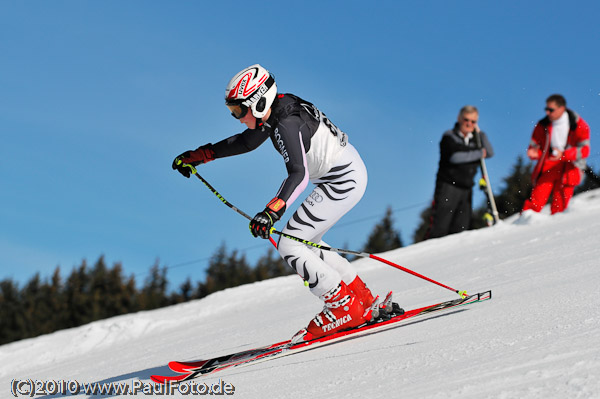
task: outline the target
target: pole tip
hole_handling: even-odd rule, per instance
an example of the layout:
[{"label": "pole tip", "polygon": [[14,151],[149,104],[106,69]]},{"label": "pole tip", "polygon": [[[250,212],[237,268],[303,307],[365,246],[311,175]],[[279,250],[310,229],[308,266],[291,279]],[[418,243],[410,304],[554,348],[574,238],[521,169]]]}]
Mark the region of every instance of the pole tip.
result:
[{"label": "pole tip", "polygon": [[459,296],[462,298],[466,298],[467,296],[468,295],[466,290],[462,290],[464,291],[458,291]]}]

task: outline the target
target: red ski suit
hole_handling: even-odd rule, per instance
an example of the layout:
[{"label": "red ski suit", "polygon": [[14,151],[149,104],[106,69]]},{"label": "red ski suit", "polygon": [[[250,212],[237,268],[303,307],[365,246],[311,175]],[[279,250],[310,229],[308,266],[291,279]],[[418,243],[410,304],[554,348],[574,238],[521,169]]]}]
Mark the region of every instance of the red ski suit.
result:
[{"label": "red ski suit", "polygon": [[570,127],[566,146],[561,158],[557,160],[550,159],[553,149],[550,147],[553,123],[547,117],[539,121],[535,127],[532,136],[529,149],[537,149],[539,154],[538,161],[532,173],[532,182],[533,186],[531,198],[525,201],[523,210],[531,209],[539,213],[547,202],[551,193],[552,195],[551,213],[554,214],[565,210],[573,194],[574,187],[581,182],[582,172],[586,165],[586,159],[590,152],[590,130],[588,125],[577,113],[567,109]]}]

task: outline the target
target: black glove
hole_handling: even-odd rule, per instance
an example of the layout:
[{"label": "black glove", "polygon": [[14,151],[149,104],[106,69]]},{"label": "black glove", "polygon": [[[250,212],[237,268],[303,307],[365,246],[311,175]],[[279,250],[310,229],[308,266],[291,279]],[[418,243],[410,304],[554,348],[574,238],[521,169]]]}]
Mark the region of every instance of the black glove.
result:
[{"label": "black glove", "polygon": [[212,148],[212,144],[208,144],[191,151],[186,151],[175,158],[172,164],[172,169],[176,170],[184,176],[189,178],[193,170],[190,165],[194,167],[200,164],[206,163],[214,160],[214,152]]},{"label": "black glove", "polygon": [[250,223],[249,227],[251,232],[254,237],[260,237],[264,239],[268,239],[270,235],[274,223],[281,219],[282,216],[285,211],[286,207],[285,201],[275,197],[266,207],[264,211],[257,213]]}]

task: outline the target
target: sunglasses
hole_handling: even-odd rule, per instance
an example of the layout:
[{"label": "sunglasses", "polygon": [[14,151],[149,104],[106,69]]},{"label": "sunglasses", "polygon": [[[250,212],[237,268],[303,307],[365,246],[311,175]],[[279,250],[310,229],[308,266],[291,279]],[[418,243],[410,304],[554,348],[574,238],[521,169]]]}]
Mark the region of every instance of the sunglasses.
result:
[{"label": "sunglasses", "polygon": [[555,108],[545,107],[544,110],[548,112],[552,113],[556,110]]},{"label": "sunglasses", "polygon": [[243,118],[248,112],[248,107],[242,104],[232,104],[234,105],[227,104],[227,106],[231,112],[231,114],[234,118],[239,119]]},{"label": "sunglasses", "polygon": [[462,117],[464,118],[462,118],[464,122],[469,122],[475,124],[477,123],[477,120],[474,120],[466,118]]}]

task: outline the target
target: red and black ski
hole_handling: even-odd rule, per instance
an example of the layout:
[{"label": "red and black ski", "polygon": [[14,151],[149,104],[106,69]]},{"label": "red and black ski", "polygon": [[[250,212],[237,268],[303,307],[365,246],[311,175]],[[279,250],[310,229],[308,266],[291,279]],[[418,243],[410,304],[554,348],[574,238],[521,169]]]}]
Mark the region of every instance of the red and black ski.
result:
[{"label": "red and black ski", "polygon": [[171,361],[169,367],[180,375],[168,376],[151,375],[151,379],[157,383],[180,382],[207,375],[211,375],[229,368],[245,366],[268,360],[335,343],[359,336],[371,334],[395,327],[399,323],[432,313],[489,300],[492,294],[491,290],[480,293],[407,311],[402,314],[394,316],[388,319],[379,319],[378,321],[316,339],[294,343],[290,340],[284,341],[278,343],[209,359],[186,362]]}]

